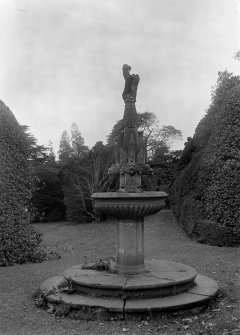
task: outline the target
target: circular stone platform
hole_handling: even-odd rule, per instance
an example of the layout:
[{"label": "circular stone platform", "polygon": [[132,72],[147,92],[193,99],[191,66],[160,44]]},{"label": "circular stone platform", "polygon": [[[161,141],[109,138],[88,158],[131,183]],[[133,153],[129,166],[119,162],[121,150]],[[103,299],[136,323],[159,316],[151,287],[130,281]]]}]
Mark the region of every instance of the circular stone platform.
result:
[{"label": "circular stone platform", "polygon": [[194,285],[194,280],[197,274],[195,269],[189,266],[180,263],[167,261],[155,261],[146,263],[146,271],[140,274],[130,275],[124,275],[117,273],[109,273],[105,271],[88,270],[82,269],[82,265],[76,265],[66,270],[63,275],[71,284],[74,291],[89,294],[95,296],[101,296],[122,297],[126,298],[135,297],[147,298],[149,297],[173,295],[186,290]]},{"label": "circular stone platform", "polygon": [[[217,293],[218,285],[216,281],[208,277],[196,273],[196,269],[180,263],[164,261],[155,261],[147,263],[148,270],[142,274],[125,276],[114,273],[108,273],[104,271],[86,270],[81,269],[80,265],[71,267],[65,271],[63,275],[49,278],[39,288],[48,302],[57,304],[64,303],[73,309],[80,309],[85,310],[86,307],[92,309],[100,308],[109,312],[116,312],[124,315],[127,313],[140,313],[152,311],[157,311],[162,312],[194,307],[206,303]],[[66,293],[66,285],[74,290],[70,293]]]}]

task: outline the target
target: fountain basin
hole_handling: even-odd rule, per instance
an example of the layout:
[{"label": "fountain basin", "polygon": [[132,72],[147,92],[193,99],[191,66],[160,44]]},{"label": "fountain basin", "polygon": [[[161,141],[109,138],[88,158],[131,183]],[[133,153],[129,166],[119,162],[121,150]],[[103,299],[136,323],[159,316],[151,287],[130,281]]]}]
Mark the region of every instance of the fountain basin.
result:
[{"label": "fountain basin", "polygon": [[151,215],[156,213],[165,207],[165,199],[169,196],[164,192],[158,192],[150,191],[148,192],[131,193],[111,192],[95,193],[92,195],[93,201],[93,205],[95,209],[105,214],[121,219],[140,219],[148,215]]}]

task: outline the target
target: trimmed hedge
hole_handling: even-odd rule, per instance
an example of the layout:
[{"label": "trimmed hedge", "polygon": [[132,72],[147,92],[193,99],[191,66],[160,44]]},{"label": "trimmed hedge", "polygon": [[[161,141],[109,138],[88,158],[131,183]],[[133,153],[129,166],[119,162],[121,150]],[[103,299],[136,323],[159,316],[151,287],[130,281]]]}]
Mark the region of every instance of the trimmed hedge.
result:
[{"label": "trimmed hedge", "polygon": [[179,173],[171,189],[170,195],[174,211],[176,215],[188,233],[202,243],[207,243],[220,246],[231,246],[240,244],[240,125],[240,77],[225,72],[219,74],[219,79],[212,97],[212,103],[205,116],[200,122],[196,129],[194,136],[186,145],[179,163]]},{"label": "trimmed hedge", "polygon": [[40,249],[39,245],[41,241],[41,234],[35,231],[30,224],[30,216],[28,208],[34,185],[34,181],[32,175],[32,170],[29,161],[30,147],[28,139],[21,126],[19,125],[10,109],[0,100],[0,266],[12,265],[16,263],[35,262],[43,260],[45,253]]}]

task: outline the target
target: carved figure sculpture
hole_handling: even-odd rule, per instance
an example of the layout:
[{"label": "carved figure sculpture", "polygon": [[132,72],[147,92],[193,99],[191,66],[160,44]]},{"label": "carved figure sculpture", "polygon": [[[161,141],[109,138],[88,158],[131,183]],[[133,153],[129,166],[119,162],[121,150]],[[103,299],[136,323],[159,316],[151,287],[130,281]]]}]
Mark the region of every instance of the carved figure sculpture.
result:
[{"label": "carved figure sculpture", "polygon": [[124,102],[135,102],[136,100],[137,90],[138,84],[140,79],[139,76],[134,74],[130,75],[131,66],[124,64],[122,70],[123,70],[123,74],[125,81],[125,87],[123,92],[122,95]]},{"label": "carved figure sculpture", "polygon": [[123,152],[122,159],[123,157],[123,164],[136,164],[136,157],[139,151],[139,144],[137,126],[137,113],[135,105],[138,84],[140,79],[138,75],[130,74],[131,66],[124,64],[122,69],[123,73],[123,76],[125,80],[125,85],[124,90],[122,96],[125,103],[125,107],[123,119],[124,121],[124,134],[122,146]]},{"label": "carved figure sculpture", "polygon": [[146,150],[142,132],[138,132],[137,119],[137,113],[135,105],[138,85],[140,79],[138,75],[130,74],[131,66],[124,64],[122,68],[125,85],[122,95],[125,105],[123,120],[124,129],[118,136],[115,143],[115,148],[114,152],[115,156],[115,164],[109,170],[110,173],[120,173],[120,185],[119,192],[141,192],[141,174],[149,172],[149,166],[145,164]]}]

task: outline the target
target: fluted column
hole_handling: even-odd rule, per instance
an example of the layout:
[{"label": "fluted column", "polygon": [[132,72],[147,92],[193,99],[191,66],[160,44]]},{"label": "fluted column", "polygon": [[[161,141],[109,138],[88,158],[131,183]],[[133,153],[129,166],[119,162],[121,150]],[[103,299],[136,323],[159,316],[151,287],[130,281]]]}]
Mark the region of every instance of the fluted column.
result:
[{"label": "fluted column", "polygon": [[138,273],[143,272],[145,268],[144,265],[144,218],[135,220],[133,219],[118,219],[117,222],[117,271],[121,273]]}]

